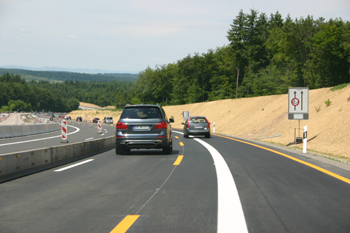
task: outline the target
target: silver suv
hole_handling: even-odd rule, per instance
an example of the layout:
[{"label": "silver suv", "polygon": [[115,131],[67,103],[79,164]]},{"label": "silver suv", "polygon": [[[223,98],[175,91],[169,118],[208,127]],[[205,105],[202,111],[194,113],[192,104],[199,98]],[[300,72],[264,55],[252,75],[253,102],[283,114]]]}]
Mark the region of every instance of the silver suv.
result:
[{"label": "silver suv", "polygon": [[164,154],[170,154],[172,150],[172,132],[170,123],[174,122],[172,118],[168,119],[165,112],[161,106],[157,105],[145,105],[141,104],[139,105],[126,105],[124,108],[119,120],[116,125],[116,154],[127,154],[132,149],[163,149]]},{"label": "silver suv", "polygon": [[205,137],[210,138],[210,124],[206,117],[202,116],[190,116],[186,121],[185,123],[181,123],[184,125],[183,132],[184,137],[188,139],[189,135],[205,135]]}]

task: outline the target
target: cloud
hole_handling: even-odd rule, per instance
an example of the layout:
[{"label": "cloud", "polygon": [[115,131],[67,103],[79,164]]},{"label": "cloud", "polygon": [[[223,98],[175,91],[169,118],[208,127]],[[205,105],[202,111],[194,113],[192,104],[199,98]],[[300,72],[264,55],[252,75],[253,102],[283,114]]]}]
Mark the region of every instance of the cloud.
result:
[{"label": "cloud", "polygon": [[81,37],[74,35],[70,35],[68,36],[67,37],[67,38],[72,39],[78,39]]}]

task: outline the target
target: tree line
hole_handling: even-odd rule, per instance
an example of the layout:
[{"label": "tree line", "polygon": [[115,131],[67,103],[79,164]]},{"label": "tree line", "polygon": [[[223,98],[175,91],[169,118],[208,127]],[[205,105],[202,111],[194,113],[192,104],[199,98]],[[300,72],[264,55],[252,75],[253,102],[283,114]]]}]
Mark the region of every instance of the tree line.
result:
[{"label": "tree line", "polygon": [[47,81],[51,83],[57,83],[55,82],[61,83],[72,80],[73,81],[87,82],[94,81],[136,81],[138,74],[122,73],[108,73],[100,74],[102,73],[94,74],[80,73],[72,72],[50,71],[36,71],[20,69],[14,69],[0,68],[0,75],[8,73],[19,75],[27,81]]},{"label": "tree line", "polygon": [[79,101],[74,98],[65,98],[60,95],[52,93],[50,90],[29,85],[25,80],[26,79],[20,77],[20,75],[6,73],[0,76],[0,111],[4,112],[13,111],[43,111],[68,112],[77,109],[79,105]]},{"label": "tree line", "polygon": [[131,92],[132,86],[134,82],[130,81],[125,81],[95,82],[97,81],[86,82],[74,81],[70,80],[63,83],[55,83],[53,84],[46,81],[30,81],[28,85],[35,87],[46,89],[55,95],[59,95],[67,99],[72,98],[77,99],[82,102],[92,103],[103,107],[110,105],[118,106],[120,108],[124,107],[126,103],[127,97]]},{"label": "tree line", "polygon": [[288,87],[308,87],[312,89],[333,86],[350,82],[350,23],[341,19],[331,19],[327,21],[323,18],[315,19],[311,16],[293,20],[289,15],[284,19],[279,12],[268,16],[255,10],[245,13],[241,10],[234,20],[227,33],[228,45],[219,47],[214,50],[210,49],[207,53],[190,55],[175,63],[157,66],[153,69],[149,67],[142,71],[134,85],[130,94],[126,96],[129,103],[149,103],[182,104],[216,100],[228,98],[238,98],[288,93]]}]

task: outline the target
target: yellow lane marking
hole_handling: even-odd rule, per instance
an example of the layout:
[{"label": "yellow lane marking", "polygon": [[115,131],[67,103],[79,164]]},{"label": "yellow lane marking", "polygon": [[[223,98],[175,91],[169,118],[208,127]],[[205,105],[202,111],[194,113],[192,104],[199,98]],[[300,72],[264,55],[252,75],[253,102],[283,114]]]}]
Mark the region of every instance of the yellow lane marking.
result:
[{"label": "yellow lane marking", "polygon": [[173,165],[180,165],[181,162],[183,158],[183,155],[179,155],[177,159],[176,160]]},{"label": "yellow lane marking", "polygon": [[174,137],[177,139],[180,137],[176,136]]},{"label": "yellow lane marking", "polygon": [[184,146],[183,142],[179,142],[180,146]]},{"label": "yellow lane marking", "polygon": [[109,233],[125,233],[138,218],[141,215],[127,215],[111,232]]},{"label": "yellow lane marking", "polygon": [[225,138],[236,141],[250,145],[266,150],[280,155],[295,161],[310,167],[329,175],[340,180],[349,184],[350,184],[350,179],[348,179],[339,175],[322,168],[312,164],[299,159],[293,157],[288,155],[274,150],[261,146],[251,143],[237,139],[232,138],[220,135],[215,135],[217,136]]}]

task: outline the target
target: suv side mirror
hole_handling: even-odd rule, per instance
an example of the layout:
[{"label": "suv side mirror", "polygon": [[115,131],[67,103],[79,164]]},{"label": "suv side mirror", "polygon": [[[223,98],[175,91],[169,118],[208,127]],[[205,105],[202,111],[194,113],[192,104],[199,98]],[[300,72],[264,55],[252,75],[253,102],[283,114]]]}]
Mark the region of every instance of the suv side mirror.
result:
[{"label": "suv side mirror", "polygon": [[172,123],[174,123],[174,119],[173,118],[169,118],[169,122]]}]

